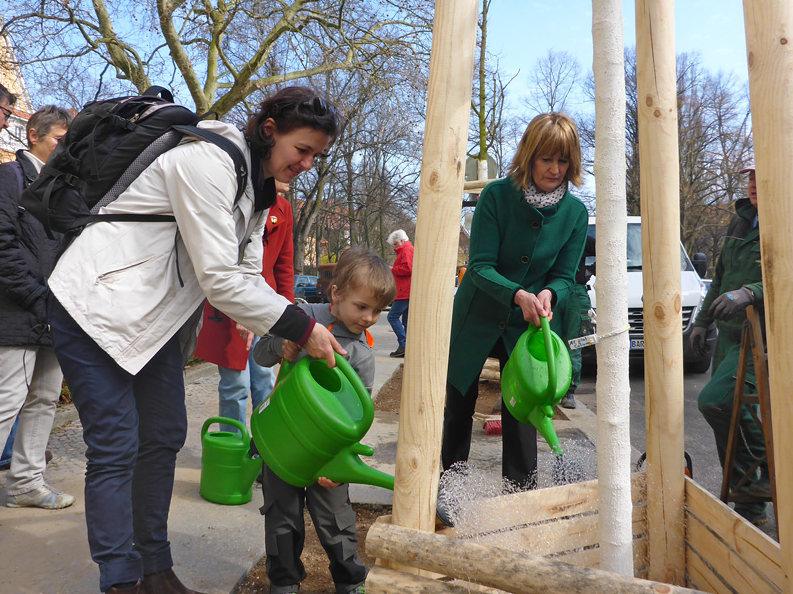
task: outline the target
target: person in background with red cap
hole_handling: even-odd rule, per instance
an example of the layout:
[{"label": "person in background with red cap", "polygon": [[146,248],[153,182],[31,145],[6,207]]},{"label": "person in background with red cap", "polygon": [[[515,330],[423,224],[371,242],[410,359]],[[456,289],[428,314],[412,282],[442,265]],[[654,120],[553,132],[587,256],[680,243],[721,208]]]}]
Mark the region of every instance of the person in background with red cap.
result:
[{"label": "person in background with red cap", "polygon": [[[260,338],[238,324],[207,302],[204,307],[203,324],[194,356],[219,366],[220,381],[218,385],[219,401],[219,416],[234,419],[246,425],[247,400],[250,392],[253,410],[260,405],[273,390],[276,378],[275,372],[270,367],[262,367],[252,359],[253,348]],[[293,215],[290,203],[283,195],[289,191],[289,185],[276,182],[277,197],[267,216],[263,245],[264,249],[262,275],[270,286],[280,295],[294,302]],[[222,430],[238,432],[236,428],[223,425]]]},{"label": "person in background with red cap", "polygon": [[[748,172],[748,197],[736,200],[735,213],[731,219],[709,291],[697,316],[691,338],[692,348],[697,355],[707,355],[707,328],[714,320],[718,329],[718,337],[712,363],[712,377],[698,396],[698,408],[713,430],[719,457],[723,467],[726,454],[739,359],[742,329],[746,316],[746,307],[753,304],[763,316],[763,289],[760,248],[760,235],[757,205],[758,200],[754,165],[740,171],[741,175]],[[747,410],[743,410],[740,419],[740,430],[743,438],[738,440],[735,461],[735,483],[743,476],[755,460],[765,456],[764,437]],[[740,502],[735,504],[735,511],[755,525],[765,524],[767,519],[765,502]],[[765,497],[771,496],[767,462],[760,465],[759,479],[755,471],[747,488],[748,494]],[[753,390],[756,383],[753,360],[749,357],[745,382]]]}]

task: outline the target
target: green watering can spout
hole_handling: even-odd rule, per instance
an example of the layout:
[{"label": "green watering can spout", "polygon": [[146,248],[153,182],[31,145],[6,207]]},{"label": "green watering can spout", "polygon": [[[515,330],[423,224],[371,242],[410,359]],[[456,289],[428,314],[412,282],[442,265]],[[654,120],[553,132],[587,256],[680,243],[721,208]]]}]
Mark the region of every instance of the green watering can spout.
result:
[{"label": "green watering can spout", "polygon": [[388,489],[393,491],[395,481],[394,477],[368,466],[360,459],[359,455],[373,456],[373,448],[359,443],[355,443],[342,449],[333,459],[320,470],[320,476],[325,476],[336,482],[343,483],[354,483],[367,484]]},{"label": "green watering can spout", "polygon": [[371,426],[374,418],[374,406],[366,388],[349,363],[340,355],[336,353],[336,368],[330,369],[324,360],[305,357],[294,363],[283,361],[274,392],[253,414],[251,424],[253,439],[266,464],[283,480],[294,486],[307,487],[323,476],[335,482],[369,484],[390,489],[394,488],[393,477],[369,467],[360,460],[359,455],[372,456],[373,449],[359,443]]},{"label": "green watering can spout", "polygon": [[531,423],[544,438],[555,453],[562,454],[558,438],[553,427],[553,408],[568,391],[572,377],[572,367],[568,350],[561,338],[551,330],[547,318],[540,317],[541,328],[532,325],[521,335],[502,373],[502,395],[505,406],[516,419],[524,423]]}]

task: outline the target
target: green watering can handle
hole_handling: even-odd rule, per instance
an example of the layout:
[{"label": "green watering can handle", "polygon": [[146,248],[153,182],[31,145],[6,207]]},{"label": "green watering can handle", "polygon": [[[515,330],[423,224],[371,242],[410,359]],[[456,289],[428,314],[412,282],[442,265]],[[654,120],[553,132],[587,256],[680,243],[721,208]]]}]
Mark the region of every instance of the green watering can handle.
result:
[{"label": "green watering can handle", "polygon": [[243,443],[250,443],[250,437],[246,426],[238,420],[224,417],[211,417],[204,422],[201,432],[201,438],[207,433],[208,429],[211,425],[216,423],[233,426],[240,430],[242,435]]},{"label": "green watering can handle", "polygon": [[548,386],[545,392],[545,399],[550,400],[554,398],[556,390],[557,380],[557,373],[556,362],[553,350],[553,340],[552,333],[549,326],[549,322],[547,317],[540,317],[541,327],[545,345],[548,368]]}]

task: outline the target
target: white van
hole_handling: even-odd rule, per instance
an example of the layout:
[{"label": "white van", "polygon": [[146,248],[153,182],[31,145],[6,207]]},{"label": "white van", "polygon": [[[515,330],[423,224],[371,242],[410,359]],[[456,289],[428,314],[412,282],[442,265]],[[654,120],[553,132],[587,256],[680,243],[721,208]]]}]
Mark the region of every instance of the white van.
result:
[{"label": "white van", "polygon": [[[717,334],[714,324],[709,329],[707,341],[710,348],[708,356],[700,357],[692,352],[689,338],[694,326],[694,322],[707,293],[707,289],[700,277],[706,270],[706,258],[704,254],[696,254],[693,264],[681,243],[681,287],[682,309],[683,353],[685,367],[687,371],[703,373],[709,368]],[[629,332],[631,358],[642,358],[644,353],[643,314],[642,248],[641,235],[641,216],[629,216],[627,234],[628,304],[628,317],[631,328]],[[596,277],[593,275],[589,282],[589,295],[594,309],[596,309],[596,300],[594,286]],[[585,359],[591,361],[595,355],[595,349],[587,348],[583,352]],[[589,235],[595,237],[595,217],[589,217]],[[586,264],[589,269],[596,270],[595,257],[588,257]]]}]

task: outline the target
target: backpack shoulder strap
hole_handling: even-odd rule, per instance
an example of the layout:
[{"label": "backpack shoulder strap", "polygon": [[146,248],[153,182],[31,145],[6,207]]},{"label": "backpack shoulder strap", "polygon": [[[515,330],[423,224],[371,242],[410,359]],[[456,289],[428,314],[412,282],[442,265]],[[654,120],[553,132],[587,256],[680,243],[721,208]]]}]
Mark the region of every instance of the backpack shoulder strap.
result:
[{"label": "backpack shoulder strap", "polygon": [[235,143],[221,135],[195,126],[173,126],[173,129],[186,135],[213,143],[226,152],[231,158],[234,164],[235,173],[237,178],[237,190],[234,201],[235,204],[242,195],[247,185],[248,171],[247,163],[243,154]]},{"label": "backpack shoulder strap", "polygon": [[26,186],[24,172],[21,165],[18,161],[10,161],[7,165],[15,170],[18,182],[18,197],[22,193]]}]

